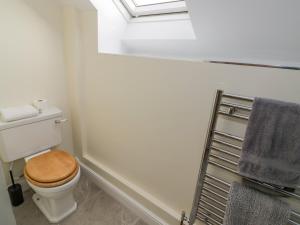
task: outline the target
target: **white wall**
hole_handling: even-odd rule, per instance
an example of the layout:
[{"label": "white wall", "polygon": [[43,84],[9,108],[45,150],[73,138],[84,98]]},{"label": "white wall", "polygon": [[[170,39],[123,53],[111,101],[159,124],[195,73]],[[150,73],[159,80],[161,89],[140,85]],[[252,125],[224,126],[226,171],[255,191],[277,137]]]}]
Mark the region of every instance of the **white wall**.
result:
[{"label": "white wall", "polygon": [[[89,0],[94,5],[95,9],[97,8],[99,14],[98,21],[98,35],[99,39],[98,48],[99,52],[114,54],[119,54],[124,52],[125,50],[120,40],[126,28],[127,21],[123,15],[118,9],[115,4],[115,1],[97,0]],[[107,32],[100,32],[104,30]]]},{"label": "white wall", "polygon": [[136,18],[129,23],[122,37],[122,40],[182,40],[196,40],[196,39],[190,19],[188,15],[168,15],[168,18],[173,16],[174,19],[163,19],[167,16],[160,16],[155,20],[147,18]]},{"label": "white wall", "polygon": [[[61,8],[52,1],[40,0],[9,0],[1,1],[0,14],[0,50],[0,107],[16,106],[31,103],[34,99],[41,98],[48,99],[50,103],[62,109],[65,117],[69,118],[68,102],[67,97],[67,87],[64,64],[62,13]],[[73,150],[71,125],[69,121],[64,127],[63,132],[63,141],[62,148],[68,149],[71,153]],[[15,173],[18,176],[23,172],[23,162],[17,165]]]},{"label": "white wall", "polygon": [[171,224],[179,224],[175,221],[180,215],[181,210],[190,211],[209,118],[214,94],[217,88],[223,88],[225,91],[243,95],[267,97],[300,103],[299,85],[300,81],[300,72],[285,70],[212,64],[174,60],[166,60],[121,56],[106,55],[97,53],[97,16],[95,12],[84,12],[79,14],[81,38],[82,73],[80,77],[80,90],[82,115],[86,128],[86,136],[81,138],[86,144],[86,148],[81,150],[83,161],[95,170]]}]

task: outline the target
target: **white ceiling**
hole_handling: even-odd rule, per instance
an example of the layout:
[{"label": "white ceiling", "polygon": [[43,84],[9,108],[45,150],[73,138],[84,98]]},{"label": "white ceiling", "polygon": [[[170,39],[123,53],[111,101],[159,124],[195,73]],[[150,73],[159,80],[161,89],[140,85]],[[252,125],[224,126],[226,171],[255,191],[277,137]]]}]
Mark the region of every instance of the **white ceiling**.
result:
[{"label": "white ceiling", "polygon": [[[138,55],[148,55],[152,57],[182,58],[231,61],[266,64],[284,65],[293,66],[300,66],[300,13],[299,15],[300,4],[300,0],[229,0],[225,1],[215,0],[186,0],[194,31],[196,35],[196,40],[163,40],[145,39],[122,42],[124,32],[127,22],[113,3],[113,0],[91,0],[96,5],[103,10],[98,14],[102,23],[100,35],[108,36],[107,45],[113,48],[121,49],[128,48],[129,54]],[[72,5],[81,10],[95,10],[89,0],[56,0],[63,4]],[[99,38],[103,47],[104,46],[103,39]],[[112,36],[116,38],[116,44],[113,40]],[[144,23],[144,26],[149,25],[149,23]],[[160,22],[156,25],[160,27]]]},{"label": "white ceiling", "polygon": [[227,56],[231,55],[237,58],[249,58],[255,60],[271,60],[295,64],[300,64],[300,16],[299,12],[300,6],[300,1],[290,0],[229,0],[225,1],[215,0],[186,0],[189,10],[194,29],[200,45],[206,48],[213,55]]}]

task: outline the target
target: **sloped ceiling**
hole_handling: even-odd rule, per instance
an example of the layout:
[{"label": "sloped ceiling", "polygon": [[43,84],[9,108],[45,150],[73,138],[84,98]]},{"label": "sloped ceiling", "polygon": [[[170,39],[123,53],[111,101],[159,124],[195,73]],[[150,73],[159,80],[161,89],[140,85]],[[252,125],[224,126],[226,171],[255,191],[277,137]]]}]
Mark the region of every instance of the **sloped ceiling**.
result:
[{"label": "sloped ceiling", "polygon": [[292,63],[300,63],[300,12],[300,1],[292,0],[229,0],[225,1],[213,0],[186,0],[189,10],[195,34],[201,45],[209,46],[212,52],[228,52],[229,55],[235,55],[239,57],[246,57],[248,56],[269,59],[276,59],[280,61],[284,61],[288,60]]},{"label": "sloped ceiling", "polygon": [[[123,17],[112,0],[57,0],[65,4],[73,4],[75,7],[86,10],[95,9],[90,2],[97,8],[98,13],[99,30],[99,52],[111,53],[115,54],[134,55],[169,58],[200,60],[214,60],[277,65],[292,66],[300,66],[300,0],[228,0],[224,1],[216,0],[186,0],[192,24],[196,38],[195,40],[162,40],[149,38],[148,40],[140,40],[136,38],[132,40],[124,38],[124,31],[128,22]],[[159,21],[156,26],[160,26]]]}]

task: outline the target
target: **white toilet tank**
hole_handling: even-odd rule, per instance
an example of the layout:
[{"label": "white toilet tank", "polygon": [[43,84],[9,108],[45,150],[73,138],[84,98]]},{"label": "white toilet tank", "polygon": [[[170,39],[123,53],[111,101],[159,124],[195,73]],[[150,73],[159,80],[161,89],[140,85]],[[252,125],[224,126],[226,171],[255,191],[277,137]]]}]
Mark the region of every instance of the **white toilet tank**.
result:
[{"label": "white toilet tank", "polygon": [[62,126],[61,122],[62,116],[62,111],[56,108],[50,108],[35,117],[24,119],[12,122],[0,122],[0,153],[1,159],[5,162],[10,162],[15,160],[20,159],[38,152],[44,150],[51,148],[60,144],[62,140]]}]

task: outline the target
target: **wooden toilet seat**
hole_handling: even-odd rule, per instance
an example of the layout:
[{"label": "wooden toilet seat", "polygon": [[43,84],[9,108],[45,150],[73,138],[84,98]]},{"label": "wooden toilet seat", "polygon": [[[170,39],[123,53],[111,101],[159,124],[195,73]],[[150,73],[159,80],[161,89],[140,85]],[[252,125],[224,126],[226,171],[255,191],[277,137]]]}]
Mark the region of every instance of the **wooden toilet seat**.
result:
[{"label": "wooden toilet seat", "polygon": [[71,180],[75,177],[78,172],[79,168],[78,164],[76,160],[73,156],[66,152],[61,150],[52,150],[52,151],[45,153],[30,159],[26,164],[24,171],[24,176],[26,177],[27,181],[39,187],[47,188],[56,187],[64,184]]}]

